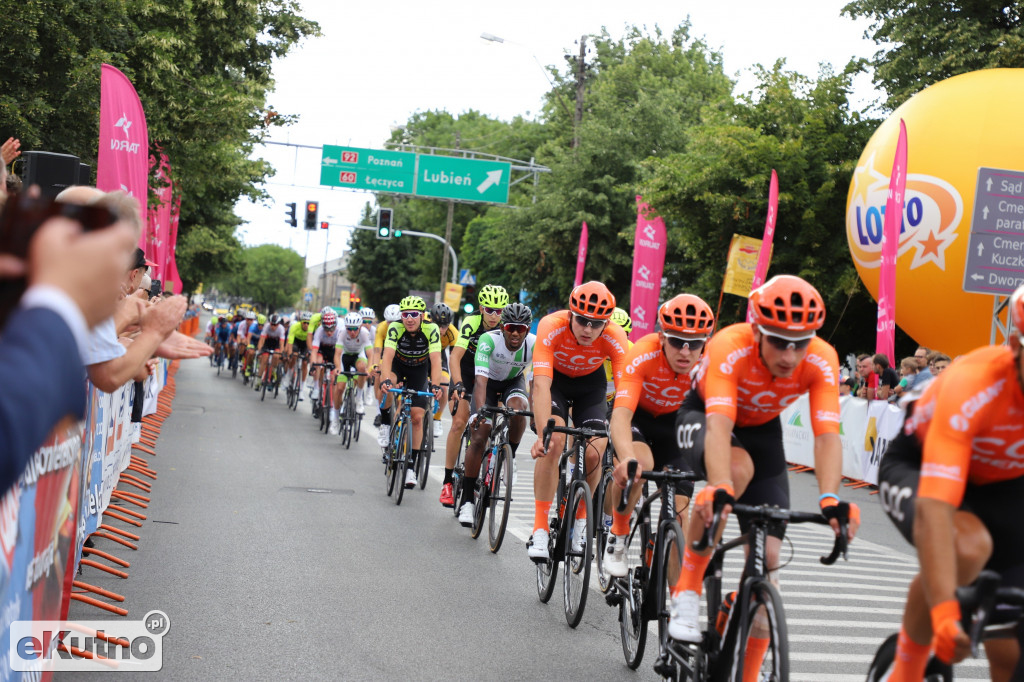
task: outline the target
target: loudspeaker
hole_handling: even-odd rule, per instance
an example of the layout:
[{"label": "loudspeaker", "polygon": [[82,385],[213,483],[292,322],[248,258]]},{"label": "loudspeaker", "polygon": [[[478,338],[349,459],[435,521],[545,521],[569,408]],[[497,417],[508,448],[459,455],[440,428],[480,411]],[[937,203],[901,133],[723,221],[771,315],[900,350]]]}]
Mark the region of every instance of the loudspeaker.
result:
[{"label": "loudspeaker", "polygon": [[86,186],[92,186],[93,184],[91,180],[91,168],[88,164],[80,163],[79,166],[79,171],[78,178],[75,184]]},{"label": "loudspeaker", "polygon": [[47,152],[30,151],[22,153],[23,166],[22,179],[26,189],[34,184],[39,186],[44,196],[55,196],[66,187],[78,184],[81,163],[77,156]]}]

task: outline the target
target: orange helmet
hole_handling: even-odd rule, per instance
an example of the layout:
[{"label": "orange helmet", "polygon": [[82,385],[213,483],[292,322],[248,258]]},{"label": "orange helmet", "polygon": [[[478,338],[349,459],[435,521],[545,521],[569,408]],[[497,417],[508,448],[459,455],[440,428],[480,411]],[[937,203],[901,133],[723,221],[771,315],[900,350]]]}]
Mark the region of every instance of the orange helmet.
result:
[{"label": "orange helmet", "polygon": [[714,329],[714,316],[708,304],[696,295],[688,294],[680,294],[662,304],[659,310],[659,320],[663,331],[693,336],[709,336]]},{"label": "orange helmet", "polygon": [[1021,286],[1012,294],[1009,300],[1009,318],[1010,326],[1017,331],[1015,332],[1020,336],[1024,337],[1024,286]]},{"label": "orange helmet", "polygon": [[753,323],[785,331],[802,332],[814,332],[823,326],[825,314],[824,302],[819,293],[813,286],[801,278],[791,275],[777,275],[750,293],[749,302]]},{"label": "orange helmet", "polygon": [[569,308],[571,312],[588,318],[600,320],[609,320],[616,305],[615,298],[604,284],[596,281],[591,281],[575,287],[571,293]]}]

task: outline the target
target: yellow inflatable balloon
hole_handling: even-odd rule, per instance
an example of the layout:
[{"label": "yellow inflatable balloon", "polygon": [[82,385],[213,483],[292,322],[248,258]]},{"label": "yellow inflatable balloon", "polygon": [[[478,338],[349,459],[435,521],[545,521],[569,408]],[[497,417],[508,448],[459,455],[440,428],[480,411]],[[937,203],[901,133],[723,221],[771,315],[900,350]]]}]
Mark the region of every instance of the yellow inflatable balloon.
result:
[{"label": "yellow inflatable balloon", "polygon": [[980,168],[994,169],[1010,180],[1024,172],[1024,128],[1020,124],[1020,113],[1024,108],[1024,69],[992,69],[960,75],[928,87],[898,108],[875,132],[858,161],[848,194],[846,225],[849,248],[860,277],[877,300],[881,238],[888,187],[901,119],[906,123],[908,144],[907,182],[897,261],[896,286],[896,323],[920,344],[955,357],[990,342],[995,292],[1024,282],[1024,267],[988,268],[982,275],[972,271],[983,286],[992,278],[990,294],[964,292],[965,269]]}]

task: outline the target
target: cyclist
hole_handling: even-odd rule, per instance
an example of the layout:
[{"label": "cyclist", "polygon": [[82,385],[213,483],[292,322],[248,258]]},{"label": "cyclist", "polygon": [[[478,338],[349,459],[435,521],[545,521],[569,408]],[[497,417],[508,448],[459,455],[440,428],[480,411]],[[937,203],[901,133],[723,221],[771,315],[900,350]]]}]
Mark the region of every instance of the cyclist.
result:
[{"label": "cyclist", "polygon": [[[620,326],[627,336],[627,351],[634,345],[628,340],[628,336],[631,332],[631,319],[627,311],[617,306],[613,311],[611,318],[611,322]],[[616,392],[610,360],[604,361],[604,367],[607,384],[606,398],[610,408],[615,398]]]},{"label": "cyclist", "polygon": [[[616,299],[604,284],[592,280],[575,288],[571,291],[569,308],[543,317],[538,325],[533,402],[536,427],[542,428],[551,417],[563,427],[571,414],[574,426],[578,428],[604,429],[606,425],[607,404],[605,400],[606,381],[602,365],[606,359],[611,359],[614,381],[620,380],[626,353],[627,340],[621,327],[610,322]],[[565,442],[565,434],[555,433],[546,452],[541,438],[533,444],[531,455],[537,460],[534,471],[535,513],[534,530],[528,546],[528,556],[537,562],[549,559],[548,516],[557,485],[558,459]],[[607,444],[607,438],[594,438],[588,445],[586,456],[587,478],[593,491],[601,474],[599,459]],[[586,518],[577,518],[573,538],[585,538]]]},{"label": "cyclist", "polygon": [[248,329],[246,341],[246,362],[247,368],[246,377],[254,376],[258,376],[258,359],[256,355],[256,346],[262,333],[264,327],[267,321],[265,315],[259,314],[254,317]]},{"label": "cyclist", "polygon": [[[340,365],[336,383],[333,389],[333,405],[330,414],[330,434],[337,435],[340,431],[339,408],[341,404],[342,394],[349,378],[343,372],[367,372],[366,358],[372,351],[372,343],[369,331],[362,323],[362,318],[358,312],[347,313],[344,321],[345,331],[340,337],[341,348]],[[363,394],[365,377],[360,376],[354,378],[357,389],[354,395],[357,414],[364,414]]]},{"label": "cyclist", "polygon": [[[626,483],[626,465],[631,460],[638,460],[637,481],[644,470],[661,470],[670,465],[677,470],[687,471],[691,468],[680,453],[676,440],[676,413],[691,385],[690,371],[695,367],[714,328],[714,315],[706,302],[693,294],[679,294],[662,305],[658,313],[661,331],[644,336],[627,352],[624,371],[617,391],[609,429],[617,464],[605,512],[611,510],[613,521],[606,549],[605,567],[610,575],[623,578],[627,573],[624,551],[629,528],[629,513],[619,513],[612,502],[618,500]],[[676,507],[681,527],[685,525],[683,517],[694,487],[691,483],[677,489]],[[642,486],[633,486],[627,508],[632,510],[642,492]]]},{"label": "cyclist", "polygon": [[231,343],[233,350],[232,362],[241,363],[244,357],[245,348],[244,339],[248,324],[248,322],[241,309],[235,316],[231,329]]},{"label": "cyclist", "polygon": [[376,313],[371,307],[361,307],[358,312],[362,320],[362,324],[366,329],[369,334],[373,337],[374,329],[374,325]]},{"label": "cyclist", "polygon": [[[475,508],[473,495],[485,445],[491,431],[491,420],[480,416],[479,411],[484,405],[495,406],[502,404],[511,409],[529,410],[526,375],[532,363],[536,336],[529,331],[532,320],[532,311],[526,306],[515,301],[503,309],[501,316],[501,328],[479,336],[474,362],[475,375],[472,402],[471,442],[467,447],[465,456],[464,501],[459,514],[459,521],[463,527],[472,527]],[[526,427],[526,417],[516,416],[510,422],[508,433],[510,449],[514,458]]]},{"label": "cyclist", "polygon": [[[451,387],[450,396],[453,417],[446,443],[446,454],[443,484],[452,484],[452,477],[464,430],[469,417],[469,409],[475,369],[474,358],[478,340],[482,334],[497,328],[502,310],[509,304],[509,297],[504,287],[488,284],[481,288],[478,294],[479,313],[466,318],[463,322],[449,359],[449,367]],[[453,508],[454,500],[444,492],[451,489],[442,485],[441,505]]]},{"label": "cyclist", "polygon": [[[298,319],[289,326],[285,350],[285,354],[289,362],[289,369],[295,371],[295,358],[308,353],[308,341],[310,322],[312,315],[307,310],[298,314]],[[308,378],[309,359],[307,355],[302,359],[301,374],[301,380],[304,384]],[[298,400],[304,400],[299,393]]]},{"label": "cyclist", "polygon": [[[337,314],[333,309],[326,307],[320,313],[320,324],[313,334],[311,345],[313,358],[315,363],[329,362],[335,364],[335,372],[340,365],[339,353],[336,347],[339,337]],[[315,371],[315,386],[319,387],[322,381],[324,367],[317,367]],[[332,424],[336,417],[336,412],[330,416]],[[332,373],[328,378],[328,382],[336,376]]]},{"label": "cyclist", "polygon": [[[399,322],[401,319],[401,312],[398,304],[389,304],[384,311],[384,321],[380,323],[377,327],[375,335],[372,362],[372,370],[375,379],[374,384],[374,395],[379,405],[382,395],[380,387],[380,362],[382,357],[384,344],[386,340],[388,327],[394,322]],[[379,413],[374,422],[375,426],[380,426],[380,416]]]},{"label": "cyclist", "polygon": [[[1024,286],[1010,295],[1008,345],[982,347],[958,359],[920,391],[911,392],[903,430],[889,445],[879,467],[879,492],[883,508],[906,539],[917,548],[921,572],[911,583],[897,645],[896,661],[888,680],[922,680],[931,647],[944,662],[958,662],[970,654],[969,641],[960,624],[961,615],[954,589],[972,582],[984,567],[1001,573],[1004,586],[1024,588],[1024,528],[1015,514],[1024,496],[1024,474],[1019,465],[1024,438],[1024,360]],[[1024,680],[1024,661],[1018,661],[1018,646],[1011,640],[987,640],[985,644],[993,680]],[[1016,629],[1020,650],[1024,650],[1024,631]]]},{"label": "cyclist", "polygon": [[229,343],[231,336],[231,326],[224,316],[220,316],[214,329],[215,350],[214,354],[221,353],[221,357],[226,360],[229,347]]},{"label": "cyclist", "polygon": [[444,404],[447,400],[447,394],[450,381],[449,358],[450,349],[459,337],[458,331],[451,325],[453,314],[451,308],[442,301],[434,305],[428,314],[427,319],[437,325],[441,339],[442,352],[441,356],[442,364],[442,397],[437,406],[433,416],[433,435],[436,440],[440,440],[443,435],[441,417]]},{"label": "cyclist", "polygon": [[[286,331],[280,316],[276,314],[272,314],[261,332],[257,349],[257,355],[265,349],[269,351],[279,351],[283,346],[286,339]],[[275,372],[280,360],[280,355],[271,355],[270,376],[272,379],[276,376]],[[260,376],[258,376],[255,385],[259,389]]]},{"label": "cyclist", "polygon": [[[779,274],[749,294],[752,322],[731,325],[713,336],[677,417],[677,442],[693,470],[703,474],[708,483],[695,500],[686,537],[696,539],[712,520],[712,497],[718,487],[745,504],[789,507],[789,488],[779,413],[801,394],[809,392],[812,429],[815,435],[815,472],[820,492],[819,505],[838,533],[837,493],[841,479],[842,447],[839,435],[838,358],[834,348],[815,335],[824,323],[825,305],[818,291],[802,278]],[[669,635],[677,640],[696,642],[702,638],[697,624],[704,571],[711,558],[711,549],[698,553],[687,542],[680,576],[673,588]],[[754,625],[744,661],[744,681],[755,679],[770,641],[763,613]],[[778,567],[783,525],[770,529],[766,552],[769,567]],[[851,503],[848,533],[852,539],[859,525],[859,510]]]},{"label": "cyclist", "polygon": [[[381,368],[381,390],[386,390],[395,384],[421,391],[433,391],[435,399],[439,399],[441,372],[439,332],[436,325],[424,321],[426,303],[420,296],[407,296],[400,301],[401,322],[390,323],[384,349]],[[419,458],[423,435],[423,417],[429,400],[421,395],[412,398],[412,437],[413,455]],[[382,447],[386,447],[390,433],[391,414],[389,409],[394,402],[394,396],[388,394],[382,416],[379,441]],[[409,488],[416,486],[417,480],[415,470],[408,468],[405,485]]]}]

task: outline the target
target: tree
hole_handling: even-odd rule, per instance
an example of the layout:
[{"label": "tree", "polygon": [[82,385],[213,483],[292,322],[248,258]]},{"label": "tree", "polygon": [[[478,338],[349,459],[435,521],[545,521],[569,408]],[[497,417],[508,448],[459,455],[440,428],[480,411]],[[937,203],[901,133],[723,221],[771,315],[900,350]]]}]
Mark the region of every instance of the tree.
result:
[{"label": "tree", "polygon": [[306,276],[305,258],[293,250],[271,244],[245,248],[241,255],[241,266],[234,275],[223,280],[218,288],[236,297],[250,299],[259,304],[260,309],[273,310],[293,305],[299,297]]},{"label": "tree", "polygon": [[868,18],[873,22],[865,35],[882,47],[871,61],[874,82],[888,94],[887,109],[895,109],[917,92],[932,84],[956,75],[982,69],[1003,67],[1018,68],[1024,65],[1024,11],[1019,3],[996,0],[946,0],[942,2],[909,2],[898,0],[853,0],[842,9],[843,13],[853,18]]},{"label": "tree", "polygon": [[[425,240],[408,237],[394,237],[389,240],[379,240],[373,230],[357,230],[352,230],[349,242],[350,252],[347,275],[349,280],[358,284],[364,305],[379,311],[391,303],[396,303],[413,288],[416,276],[411,267],[417,248],[422,247]],[[366,204],[361,225],[376,225],[375,215],[370,205]]]}]

